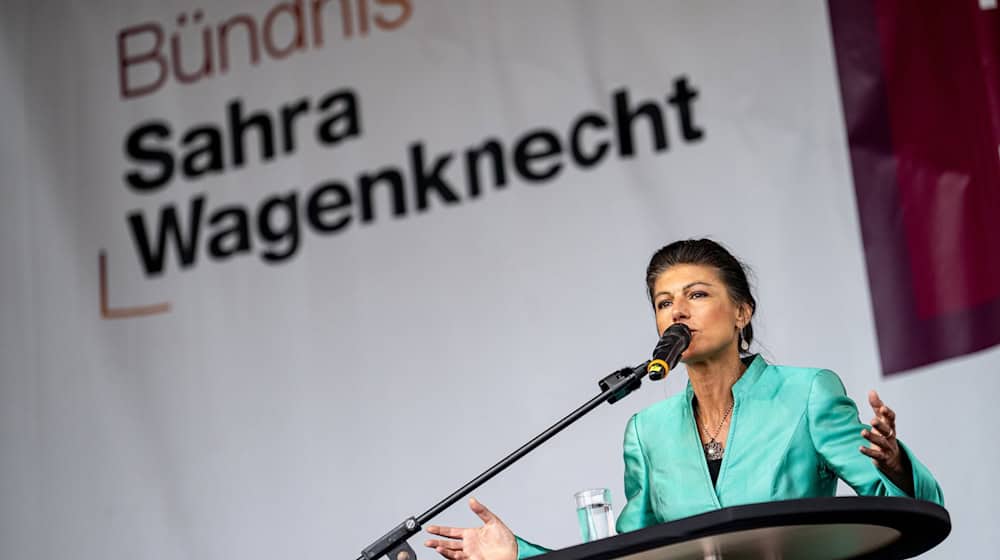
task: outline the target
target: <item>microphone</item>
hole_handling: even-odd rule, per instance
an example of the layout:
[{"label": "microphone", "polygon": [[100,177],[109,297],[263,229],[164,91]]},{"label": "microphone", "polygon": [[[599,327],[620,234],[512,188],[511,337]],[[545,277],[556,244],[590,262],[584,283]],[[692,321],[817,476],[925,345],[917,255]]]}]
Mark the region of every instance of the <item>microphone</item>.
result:
[{"label": "microphone", "polygon": [[692,335],[689,328],[684,323],[675,323],[664,332],[653,351],[652,358],[648,363],[646,369],[650,380],[656,381],[664,378],[679,360],[681,355],[690,343]]}]

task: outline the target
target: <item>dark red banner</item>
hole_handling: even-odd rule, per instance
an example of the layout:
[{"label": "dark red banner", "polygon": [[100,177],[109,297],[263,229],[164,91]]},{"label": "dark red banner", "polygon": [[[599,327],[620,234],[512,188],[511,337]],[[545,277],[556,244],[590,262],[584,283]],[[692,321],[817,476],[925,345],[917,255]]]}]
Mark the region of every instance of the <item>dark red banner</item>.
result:
[{"label": "dark red banner", "polygon": [[828,0],[856,193],[883,370],[887,375],[980,350],[1000,343],[1000,68],[1000,13],[976,0]]}]

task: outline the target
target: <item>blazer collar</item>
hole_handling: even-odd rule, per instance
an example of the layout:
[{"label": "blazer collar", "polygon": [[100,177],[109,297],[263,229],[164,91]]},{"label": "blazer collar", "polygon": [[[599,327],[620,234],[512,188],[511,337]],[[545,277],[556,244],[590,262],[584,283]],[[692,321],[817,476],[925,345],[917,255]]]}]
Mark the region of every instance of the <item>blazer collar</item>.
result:
[{"label": "blazer collar", "polygon": [[[743,374],[733,386],[732,391],[734,398],[734,402],[739,402],[752,388],[763,372],[767,368],[768,364],[760,354],[754,354],[741,359],[748,366]],[[686,388],[687,403],[690,405],[693,402],[694,394],[692,386],[689,379]]]}]

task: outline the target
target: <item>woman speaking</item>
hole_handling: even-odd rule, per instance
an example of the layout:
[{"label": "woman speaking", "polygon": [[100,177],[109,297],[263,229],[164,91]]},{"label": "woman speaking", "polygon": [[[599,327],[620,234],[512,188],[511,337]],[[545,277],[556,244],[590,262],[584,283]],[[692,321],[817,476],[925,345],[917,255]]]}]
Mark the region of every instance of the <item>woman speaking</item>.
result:
[{"label": "woman speaking", "polygon": [[[692,333],[691,343],[681,356],[690,378],[686,390],[633,415],[626,426],[624,441],[624,484],[627,501],[616,523],[619,534],[733,505],[834,495],[839,477],[860,495],[909,497],[943,504],[942,490],[925,466],[896,437],[895,414],[873,390],[867,397],[874,416],[867,427],[860,422],[857,409],[836,374],[830,370],[774,365],[748,351],[753,339],[752,320],[756,307],[743,265],[717,242],[702,239],[673,242],[654,253],[647,269],[646,282],[659,334],[675,323],[684,323]],[[475,528],[428,526],[427,532],[442,537],[424,543],[446,558],[457,560],[513,560],[542,554],[548,550],[516,537],[500,519],[473,498],[469,506],[485,523]]]}]

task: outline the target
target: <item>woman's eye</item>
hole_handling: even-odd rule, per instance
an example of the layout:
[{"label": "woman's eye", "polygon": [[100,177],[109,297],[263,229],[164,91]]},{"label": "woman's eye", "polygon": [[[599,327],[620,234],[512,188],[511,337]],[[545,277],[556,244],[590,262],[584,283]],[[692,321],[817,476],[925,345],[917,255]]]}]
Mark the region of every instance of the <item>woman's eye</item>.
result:
[{"label": "woman's eye", "polygon": [[671,302],[672,301],[664,300],[657,304],[657,308],[660,309],[664,309],[670,306]]},{"label": "woman's eye", "polygon": [[699,298],[707,296],[708,295],[704,292],[698,291],[699,292],[694,292],[690,294],[690,298],[693,299]]}]

